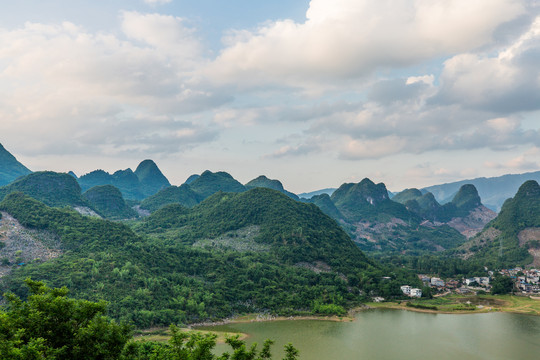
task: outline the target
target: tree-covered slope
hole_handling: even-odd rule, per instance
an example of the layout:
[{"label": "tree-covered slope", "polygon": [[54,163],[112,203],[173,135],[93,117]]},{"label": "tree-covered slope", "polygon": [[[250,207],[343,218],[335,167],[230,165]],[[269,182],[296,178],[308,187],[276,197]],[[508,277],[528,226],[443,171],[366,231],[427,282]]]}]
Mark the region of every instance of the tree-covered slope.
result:
[{"label": "tree-covered slope", "polygon": [[358,183],[347,183],[342,185],[332,194],[331,198],[336,206],[345,217],[352,221],[371,220],[376,220],[380,221],[385,219],[396,218],[408,221],[411,217],[405,206],[389,199],[387,189],[383,183],[376,184],[367,178]]},{"label": "tree-covered slope", "polygon": [[[326,215],[316,206],[295,201],[276,191],[264,188],[255,188],[243,193],[218,193],[208,198],[185,215],[183,207],[178,217],[186,219],[182,225],[174,224],[178,231],[178,237],[184,241],[192,242],[201,238],[213,238],[221,234],[254,225],[260,227],[260,233],[254,241],[270,245],[282,261],[293,263],[323,261],[340,268],[346,264],[355,263],[357,267],[365,266],[368,262],[362,253],[335,221]],[[144,223],[147,230],[172,228],[169,218],[162,216],[170,210],[166,208],[153,213]]]},{"label": "tree-covered slope", "polygon": [[236,180],[229,174],[225,172],[212,172],[207,170],[192,182],[189,185],[193,191],[200,195],[204,199],[219,191],[235,193],[244,191],[247,189],[241,183]]},{"label": "tree-covered slope", "polygon": [[245,184],[245,188],[249,189],[257,187],[262,187],[272,189],[280,192],[290,197],[295,200],[299,200],[299,197],[295,194],[285,190],[282,184],[279,180],[270,179],[263,175],[258,177]]},{"label": "tree-covered slope", "polygon": [[140,205],[141,208],[153,212],[166,205],[174,203],[178,203],[186,207],[192,207],[200,203],[202,197],[193,191],[190,186],[186,184],[182,184],[181,186],[172,186],[162,189],[157,193],[143,200]]},{"label": "tree-covered slope", "polygon": [[119,170],[111,174],[103,170],[95,170],[82,176],[77,179],[83,192],[93,187],[103,185],[112,185],[119,189],[125,199],[134,200],[142,200],[147,197],[153,195],[162,189],[170,186],[169,182],[162,173],[157,166],[152,160],[144,160],[138,166],[134,173],[131,169]]},{"label": "tree-covered slope", "polygon": [[316,205],[326,214],[336,220],[340,220],[344,218],[340,211],[337,208],[333,202],[328,194],[319,194],[321,195],[316,195],[305,201],[306,202],[311,203]]},{"label": "tree-covered slope", "polygon": [[21,176],[23,176],[31,173],[31,171],[22,164],[9,152],[0,144],[0,186],[8,184]]},{"label": "tree-covered slope", "polygon": [[463,246],[462,250],[466,252],[467,256],[472,256],[477,259],[483,259],[488,263],[497,266],[512,267],[510,266],[529,264],[534,260],[531,254],[536,254],[540,246],[540,187],[536,181],[530,180],[522,184],[515,196],[505,201],[498,216],[479,234],[469,242]]},{"label": "tree-covered slope", "polygon": [[157,166],[154,161],[148,159],[141,162],[135,170],[135,174],[138,178],[140,182],[141,186],[141,191],[145,197],[152,195],[165,188],[171,185],[167,179],[160,170]]},{"label": "tree-covered slope", "polygon": [[[259,188],[240,194],[216,194],[191,210],[172,203],[157,211],[133,231],[123,224],[83,216],[67,209],[51,208],[21,193],[10,194],[0,204],[0,209],[12,215],[25,227],[49,231],[59,237],[64,251],[63,255],[47,262],[35,261],[17,268],[1,282],[3,287],[24,296],[23,279],[28,277],[45,281],[55,287],[66,285],[75,297],[93,300],[107,300],[110,304],[110,313],[113,317],[131,322],[140,327],[196,322],[221,318],[247,312],[270,312],[276,314],[308,314],[314,312],[342,313],[344,308],[357,305],[367,295],[400,296],[399,285],[404,282],[413,283],[419,279],[398,270],[386,271],[367,259],[334,221],[322,213],[316,206],[297,202],[273,190]],[[241,242],[253,245],[247,248],[237,247]],[[391,276],[390,280],[382,280],[384,276]]]},{"label": "tree-covered slope", "polygon": [[127,205],[120,191],[115,187],[111,185],[99,185],[101,186],[96,186],[90,189],[83,194],[83,198],[102,216],[109,219],[128,219],[137,217],[137,213]]},{"label": "tree-covered slope", "polygon": [[46,171],[44,172],[36,172],[20,178],[6,186],[0,188],[0,199],[13,192],[22,192],[50,206],[86,206],[87,204],[81,195],[81,188],[75,179],[69,174]]}]

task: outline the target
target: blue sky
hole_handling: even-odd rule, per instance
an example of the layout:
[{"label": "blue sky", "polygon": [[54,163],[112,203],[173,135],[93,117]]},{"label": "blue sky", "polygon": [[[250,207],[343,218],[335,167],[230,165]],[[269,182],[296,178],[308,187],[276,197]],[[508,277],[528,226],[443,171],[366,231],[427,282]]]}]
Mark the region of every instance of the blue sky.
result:
[{"label": "blue sky", "polygon": [[3,4],[0,28],[0,142],[32,170],[74,171],[80,175],[99,168],[109,171],[135,167],[142,159],[153,158],[173,184],[179,184],[195,172],[225,170],[244,183],[262,174],[281,180],[287,189],[298,193],[357,181],[366,176],[395,190],[470,178],[540,170],[540,3],[536,0],[449,0],[444,2],[395,0],[231,1],[140,0],[134,1],[21,0]]}]

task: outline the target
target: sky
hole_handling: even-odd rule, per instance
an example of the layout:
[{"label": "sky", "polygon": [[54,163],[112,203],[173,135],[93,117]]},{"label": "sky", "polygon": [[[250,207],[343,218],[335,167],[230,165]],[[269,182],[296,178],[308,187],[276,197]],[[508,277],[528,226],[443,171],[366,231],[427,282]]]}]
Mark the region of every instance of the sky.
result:
[{"label": "sky", "polygon": [[243,183],[262,175],[281,180],[287,190],[301,193],[358,181],[367,177],[393,191],[466,179],[540,170],[540,0],[200,0],[196,1],[178,0],[22,0],[5,2],[0,13],[0,142],[31,170],[73,171],[79,176],[99,168],[110,172],[135,167],[144,159],[153,159],[172,184],[181,185],[189,175],[207,171],[226,171]]}]

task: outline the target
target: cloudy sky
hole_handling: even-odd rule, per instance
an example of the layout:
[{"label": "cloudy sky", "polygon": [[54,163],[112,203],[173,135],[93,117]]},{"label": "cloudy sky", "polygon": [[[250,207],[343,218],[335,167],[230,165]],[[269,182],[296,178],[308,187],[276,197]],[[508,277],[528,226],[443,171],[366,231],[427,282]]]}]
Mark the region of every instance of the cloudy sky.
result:
[{"label": "cloudy sky", "polygon": [[289,191],[302,192],[359,181],[366,176],[395,190],[470,178],[540,170],[540,0],[531,0],[197,0],[119,0],[99,1],[77,0],[20,0],[3,3],[0,15],[0,142],[32,170],[75,171],[79,176],[98,168],[108,171],[136,167],[140,161],[151,157],[173,184],[181,184],[191,173],[225,170],[244,183],[262,174],[281,180]]}]

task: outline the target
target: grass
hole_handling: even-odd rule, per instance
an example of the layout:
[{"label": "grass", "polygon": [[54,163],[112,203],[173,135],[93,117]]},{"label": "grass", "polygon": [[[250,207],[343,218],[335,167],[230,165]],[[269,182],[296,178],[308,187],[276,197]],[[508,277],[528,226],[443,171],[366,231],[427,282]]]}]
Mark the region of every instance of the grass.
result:
[{"label": "grass", "polygon": [[[136,333],[134,337],[135,341],[167,342],[171,337],[171,331],[167,328],[159,328],[157,329],[143,330]],[[201,330],[195,330],[184,328],[180,331],[189,333],[216,334],[217,336],[216,343],[225,343],[226,338],[237,335],[240,335],[240,340],[247,338],[247,334],[240,333],[224,332],[211,331]]]},{"label": "grass", "polygon": [[450,295],[448,296],[426,300],[414,300],[398,302],[368,303],[367,305],[372,308],[385,308],[404,309],[414,311],[448,313],[481,313],[495,311],[536,315],[540,315],[540,300],[537,300],[522,296],[504,295],[488,295],[472,296]]}]

